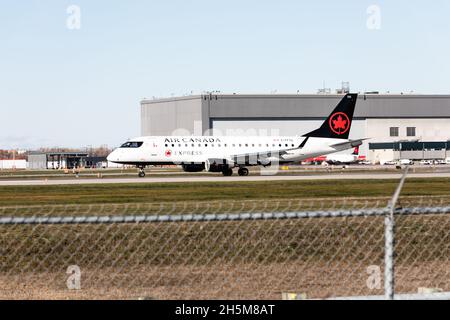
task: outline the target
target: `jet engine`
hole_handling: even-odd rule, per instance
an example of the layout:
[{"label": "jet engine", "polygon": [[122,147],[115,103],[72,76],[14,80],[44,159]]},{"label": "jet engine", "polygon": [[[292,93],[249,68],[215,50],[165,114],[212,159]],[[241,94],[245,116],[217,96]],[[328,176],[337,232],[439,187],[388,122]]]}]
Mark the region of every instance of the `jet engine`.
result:
[{"label": "jet engine", "polygon": [[200,172],[205,170],[205,166],[202,164],[183,164],[182,167],[183,171],[188,172]]},{"label": "jet engine", "polygon": [[223,172],[233,167],[226,159],[207,159],[205,163],[204,169],[209,172]]}]

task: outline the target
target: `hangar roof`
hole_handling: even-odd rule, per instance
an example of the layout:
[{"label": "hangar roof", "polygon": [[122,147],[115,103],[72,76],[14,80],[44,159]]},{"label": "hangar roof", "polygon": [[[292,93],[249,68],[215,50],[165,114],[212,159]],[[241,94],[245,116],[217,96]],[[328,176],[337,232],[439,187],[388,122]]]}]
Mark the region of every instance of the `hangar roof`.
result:
[{"label": "hangar roof", "polygon": [[[226,118],[230,119],[251,118],[322,118],[327,116],[344,95],[324,94],[212,94],[210,95],[202,95],[140,101],[142,106],[154,107],[158,105],[162,107],[167,103],[176,102],[178,106],[182,107],[185,100],[198,100],[207,111],[209,118]],[[360,94],[358,100],[355,112],[355,118],[450,118],[450,95],[390,94]]]}]

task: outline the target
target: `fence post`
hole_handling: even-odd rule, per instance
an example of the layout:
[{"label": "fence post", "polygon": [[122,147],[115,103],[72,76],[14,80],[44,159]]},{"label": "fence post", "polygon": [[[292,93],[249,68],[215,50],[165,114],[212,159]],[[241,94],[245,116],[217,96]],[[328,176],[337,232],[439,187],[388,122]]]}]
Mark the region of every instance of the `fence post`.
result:
[{"label": "fence post", "polygon": [[390,300],[394,300],[395,288],[395,277],[394,258],[395,236],[395,216],[394,218],[395,208],[397,203],[409,170],[409,166],[407,166],[402,177],[400,182],[396,190],[387,207],[388,211],[385,217],[385,277],[384,281],[385,287],[385,299]]}]

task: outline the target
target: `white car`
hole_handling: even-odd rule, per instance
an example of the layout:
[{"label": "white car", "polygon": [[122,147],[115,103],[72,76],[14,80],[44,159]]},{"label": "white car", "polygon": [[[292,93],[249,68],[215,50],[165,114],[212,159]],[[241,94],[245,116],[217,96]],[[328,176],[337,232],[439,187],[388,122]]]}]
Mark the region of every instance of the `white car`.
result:
[{"label": "white car", "polygon": [[386,161],[382,164],[385,165],[396,165],[398,164],[397,161],[391,160],[387,161]]},{"label": "white car", "polygon": [[412,160],[408,159],[404,159],[400,160],[399,164],[402,165],[413,165],[414,163]]},{"label": "white car", "polygon": [[422,165],[432,165],[433,163],[433,161],[429,160],[423,160],[419,162],[421,166]]},{"label": "white car", "polygon": [[446,163],[446,161],[441,159],[442,160],[434,160],[434,164],[437,165],[445,165]]}]

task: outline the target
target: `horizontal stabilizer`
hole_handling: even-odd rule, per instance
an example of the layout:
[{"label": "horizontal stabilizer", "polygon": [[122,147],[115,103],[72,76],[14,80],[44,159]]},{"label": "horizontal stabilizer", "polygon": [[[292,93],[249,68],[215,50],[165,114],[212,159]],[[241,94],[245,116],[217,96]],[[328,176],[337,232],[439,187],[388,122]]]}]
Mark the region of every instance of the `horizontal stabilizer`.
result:
[{"label": "horizontal stabilizer", "polygon": [[331,147],[340,150],[349,149],[358,147],[362,145],[363,141],[368,140],[368,138],[366,138],[364,139],[352,140],[341,143],[339,143],[331,145]]}]

